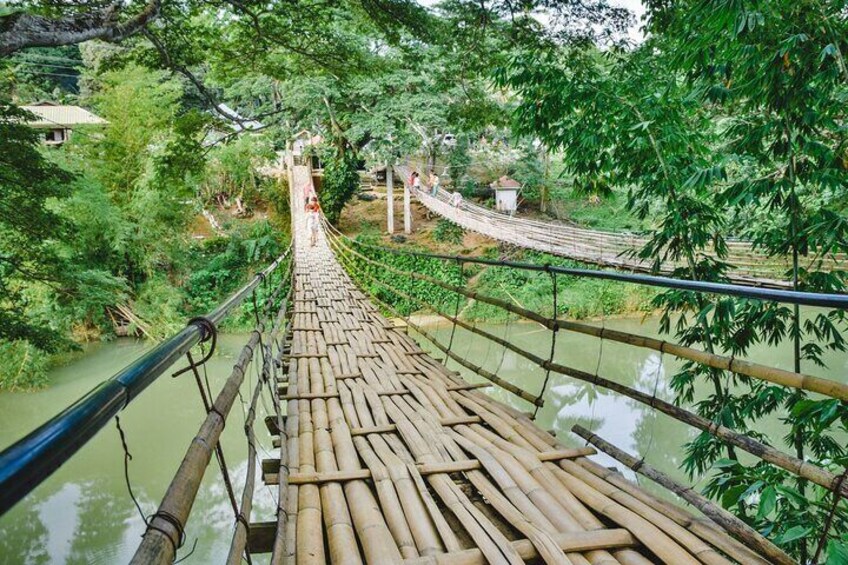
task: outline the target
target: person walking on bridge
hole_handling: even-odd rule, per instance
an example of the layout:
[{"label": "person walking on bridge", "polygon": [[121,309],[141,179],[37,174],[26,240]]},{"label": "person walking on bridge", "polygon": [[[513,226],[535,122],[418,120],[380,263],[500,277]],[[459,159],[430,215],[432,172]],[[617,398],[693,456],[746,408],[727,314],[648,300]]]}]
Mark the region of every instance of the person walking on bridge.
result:
[{"label": "person walking on bridge", "polygon": [[307,225],[310,236],[310,247],[313,247],[316,243],[318,231],[318,227],[320,220],[320,206],[318,202],[317,196],[313,195],[309,199],[309,201],[306,206],[307,220]]},{"label": "person walking on bridge", "polygon": [[440,186],[440,180],[437,174],[433,170],[430,174],[429,182],[431,189],[431,196],[436,197],[438,193]]}]

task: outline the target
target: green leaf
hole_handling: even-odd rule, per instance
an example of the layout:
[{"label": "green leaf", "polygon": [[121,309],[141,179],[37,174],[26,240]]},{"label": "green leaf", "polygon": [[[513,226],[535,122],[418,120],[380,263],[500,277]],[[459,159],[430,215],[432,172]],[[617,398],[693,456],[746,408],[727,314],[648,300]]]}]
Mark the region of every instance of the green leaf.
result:
[{"label": "green leaf", "polygon": [[833,539],[828,542],[827,547],[827,559],[824,565],[843,565],[848,563],[848,545],[840,542],[839,540]]},{"label": "green leaf", "polygon": [[837,47],[831,43],[825,46],[822,50],[820,56],[819,61],[822,62],[828,57],[836,57],[837,53]]},{"label": "green leaf", "polygon": [[760,499],[757,517],[762,520],[773,512],[776,506],[776,499],[777,501],[776,490],[771,486],[767,486],[762,492]]},{"label": "green leaf", "polygon": [[746,491],[747,488],[745,484],[735,486],[727,490],[722,497],[721,501],[724,508],[730,508],[734,506],[738,503],[740,499],[742,494]]},{"label": "green leaf", "polygon": [[794,526],[775,538],[774,542],[779,545],[786,544],[804,537],[814,529],[809,526],[799,526]]}]

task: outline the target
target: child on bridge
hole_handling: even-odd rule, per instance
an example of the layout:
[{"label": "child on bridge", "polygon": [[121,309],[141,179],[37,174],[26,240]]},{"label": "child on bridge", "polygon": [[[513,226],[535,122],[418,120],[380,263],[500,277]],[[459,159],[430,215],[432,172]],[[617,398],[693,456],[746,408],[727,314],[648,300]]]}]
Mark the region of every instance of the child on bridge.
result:
[{"label": "child on bridge", "polygon": [[309,198],[309,201],[306,206],[307,218],[307,225],[310,236],[310,247],[314,246],[317,240],[318,228],[320,220],[320,206],[318,202],[317,196],[313,195]]}]

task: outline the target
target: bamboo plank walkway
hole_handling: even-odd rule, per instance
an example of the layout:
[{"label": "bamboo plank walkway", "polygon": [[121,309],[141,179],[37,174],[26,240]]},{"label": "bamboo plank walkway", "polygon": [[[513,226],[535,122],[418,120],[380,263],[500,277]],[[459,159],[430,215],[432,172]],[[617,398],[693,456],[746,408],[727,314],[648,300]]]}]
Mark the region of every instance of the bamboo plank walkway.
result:
[{"label": "bamboo plank walkway", "polygon": [[316,246],[309,247],[302,188],[309,178],[305,168],[296,166],[293,205],[296,257],[291,347],[286,379],[280,383],[280,394],[288,409],[281,444],[279,471],[269,482],[280,484],[280,509],[271,563],[429,563],[448,564],[542,562],[580,565],[669,563],[680,564],[767,563],[715,525],[660,500],[587,459],[593,448],[567,449],[520,412],[495,401],[423,352],[414,340],[392,326],[350,280],[320,232]]},{"label": "bamboo plank walkway", "polygon": [[[649,240],[645,237],[634,234],[600,231],[564,224],[537,221],[503,214],[466,201],[457,207],[449,203],[447,191],[441,191],[435,198],[426,192],[418,191],[416,195],[419,201],[431,211],[459,225],[465,229],[514,245],[602,266],[641,272],[652,272],[652,264],[630,255],[628,251],[641,249]],[[733,283],[778,288],[791,288],[791,283],[783,278],[791,268],[791,261],[767,257],[754,251],[748,242],[729,239],[726,262],[733,266],[728,272],[728,279]],[[824,270],[840,268],[848,257],[839,255],[835,257],[824,257],[822,265],[817,267],[817,258],[811,257],[802,258],[801,267],[812,270],[820,269]],[[670,262],[660,269],[661,274],[669,274],[675,265]]]}]

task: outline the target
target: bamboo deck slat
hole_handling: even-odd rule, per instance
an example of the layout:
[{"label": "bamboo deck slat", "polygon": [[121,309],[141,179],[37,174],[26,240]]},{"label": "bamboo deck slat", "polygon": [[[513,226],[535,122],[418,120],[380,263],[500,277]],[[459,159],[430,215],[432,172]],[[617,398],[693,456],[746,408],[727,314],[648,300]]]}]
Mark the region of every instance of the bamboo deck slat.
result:
[{"label": "bamboo deck slat", "polygon": [[281,460],[267,464],[268,471],[287,469],[285,505],[278,517],[271,563],[432,563],[447,564],[544,562],[582,565],[599,564],[647,565],[654,562],[724,564],[751,556],[750,551],[714,525],[676,508],[654,502],[650,495],[617,476],[608,476],[587,459],[593,448],[568,449],[518,411],[485,396],[479,384],[470,384],[426,354],[411,337],[382,317],[346,275],[321,231],[314,247],[309,246],[299,190],[309,176],[296,168],[294,197],[295,263],[291,353],[282,359],[288,373],[288,386],[280,385],[281,399],[287,407]]}]

